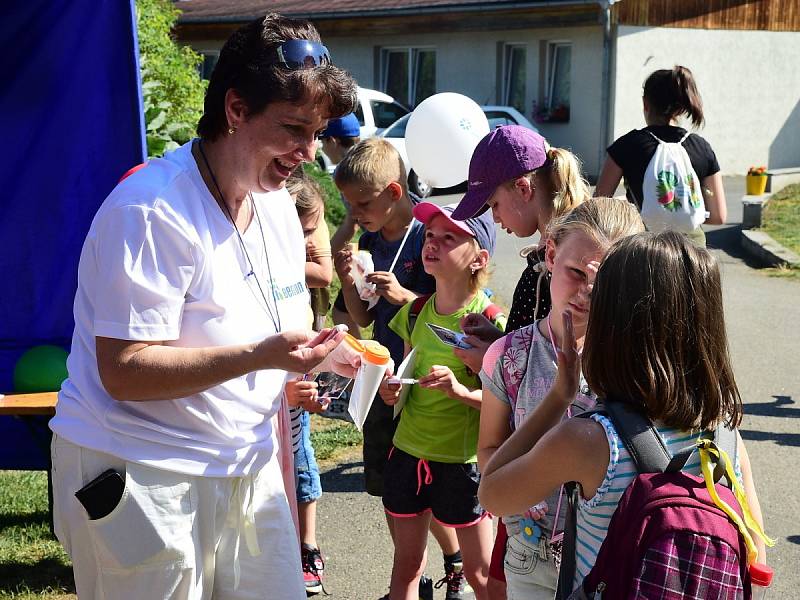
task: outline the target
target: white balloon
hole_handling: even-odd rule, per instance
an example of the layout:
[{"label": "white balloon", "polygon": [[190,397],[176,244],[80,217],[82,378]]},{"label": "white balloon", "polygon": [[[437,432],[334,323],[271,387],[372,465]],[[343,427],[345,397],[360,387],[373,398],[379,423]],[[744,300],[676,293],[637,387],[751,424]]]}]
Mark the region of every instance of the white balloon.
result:
[{"label": "white balloon", "polygon": [[483,111],[473,100],[461,94],[446,92],[431,96],[418,105],[409,119],[406,130],[406,148],[410,165],[419,177],[433,187],[449,187],[467,180],[470,159],[477,144],[489,131],[489,124]]}]

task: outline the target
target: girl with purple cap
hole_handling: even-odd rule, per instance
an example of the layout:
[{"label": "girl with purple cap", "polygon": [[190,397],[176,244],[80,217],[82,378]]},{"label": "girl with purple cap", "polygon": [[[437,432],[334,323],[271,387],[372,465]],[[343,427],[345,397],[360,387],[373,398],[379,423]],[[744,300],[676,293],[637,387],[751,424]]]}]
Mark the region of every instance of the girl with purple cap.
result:
[{"label": "girl with purple cap", "polygon": [[[565,214],[590,196],[589,189],[580,172],[580,161],[568,150],[549,147],[545,139],[536,132],[521,126],[512,125],[496,128],[481,140],[473,153],[469,168],[468,191],[452,215],[457,220],[469,218],[491,209],[494,220],[508,232],[520,237],[527,237],[539,232],[539,244],[525,247],[521,252],[527,263],[514,292],[506,331],[514,331],[546,316],[550,311],[549,273],[545,266],[545,232],[551,219]],[[489,345],[500,336],[482,314],[469,314],[462,320],[461,329],[469,336],[465,339],[473,349],[454,349],[455,354],[476,372],[480,371],[483,357]],[[500,523],[491,564],[489,586],[491,597],[498,600],[505,598],[505,579],[503,565],[506,537],[504,525]]]}]

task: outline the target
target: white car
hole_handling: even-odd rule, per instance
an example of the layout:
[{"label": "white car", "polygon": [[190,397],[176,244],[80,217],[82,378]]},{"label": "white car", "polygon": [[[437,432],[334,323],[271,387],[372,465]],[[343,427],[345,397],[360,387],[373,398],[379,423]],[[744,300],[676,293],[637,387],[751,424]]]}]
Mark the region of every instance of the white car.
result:
[{"label": "white car", "polygon": [[[378,135],[387,139],[398,151],[401,156],[408,173],[408,181],[410,191],[423,198],[430,195],[432,188],[425,182],[418,177],[409,164],[405,141],[406,129],[410,114],[403,116],[380,133]],[[486,115],[490,130],[506,125],[520,125],[538,132],[537,128],[515,108],[508,106],[485,105],[480,107]]]},{"label": "white car", "polygon": [[[358,104],[355,111],[355,115],[360,125],[360,138],[364,139],[378,135],[387,127],[410,112],[408,108],[397,102],[390,96],[380,91],[358,87]],[[322,168],[330,173],[334,170],[335,166],[321,150],[318,154],[317,161]]]}]

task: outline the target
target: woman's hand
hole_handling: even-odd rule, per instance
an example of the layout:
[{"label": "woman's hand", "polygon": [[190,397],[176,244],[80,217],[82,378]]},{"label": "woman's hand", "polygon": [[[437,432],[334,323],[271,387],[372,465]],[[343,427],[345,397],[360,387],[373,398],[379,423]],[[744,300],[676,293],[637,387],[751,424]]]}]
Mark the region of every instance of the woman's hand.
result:
[{"label": "woman's hand", "polygon": [[287,404],[292,407],[298,407],[313,413],[319,413],[327,409],[329,403],[328,399],[320,400],[318,396],[318,384],[314,381],[307,381],[302,378],[287,381],[285,385],[285,392],[287,400]]},{"label": "woman's hand", "polygon": [[421,387],[431,389],[436,389],[443,392],[449,397],[455,399],[460,399],[469,393],[466,387],[458,381],[450,368],[446,366],[437,365],[433,365],[428,374],[420,378],[418,383]]},{"label": "woman's hand", "polygon": [[298,330],[281,332],[266,338],[257,344],[254,349],[257,363],[257,369],[278,369],[298,373],[306,373],[315,369],[341,342],[344,338],[346,332],[338,330],[333,335],[330,329],[326,329],[315,336],[312,332]]}]

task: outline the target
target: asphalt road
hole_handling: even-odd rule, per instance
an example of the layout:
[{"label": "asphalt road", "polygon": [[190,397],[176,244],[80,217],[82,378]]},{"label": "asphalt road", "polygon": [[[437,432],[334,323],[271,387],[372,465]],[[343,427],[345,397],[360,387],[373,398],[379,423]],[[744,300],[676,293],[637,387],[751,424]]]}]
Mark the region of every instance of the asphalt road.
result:
[{"label": "asphalt road", "polygon": [[[800,587],[800,499],[798,493],[800,454],[800,376],[797,341],[800,333],[800,280],[771,277],[740,252],[741,195],[744,189],[744,177],[724,178],[728,202],[728,225],[708,228],[708,241],[722,267],[727,327],[734,368],[745,405],[745,418],[741,429],[751,460],[768,533],[777,539],[777,546],[768,553],[770,565],[777,571],[769,596],[776,599],[794,597]],[[338,464],[325,466],[323,476],[324,493],[319,505],[318,537],[326,560],[326,587],[332,598],[342,600],[374,600],[387,592],[392,560],[392,551],[379,499],[369,497],[363,490],[361,457],[359,450],[339,458]],[[524,264],[517,251],[528,242],[499,232],[491,285],[500,302],[510,302],[515,285]],[[432,541],[429,545],[429,574],[435,578],[443,576],[440,553]],[[458,202],[458,196],[440,196],[433,199],[438,203]],[[437,590],[435,598],[444,598],[444,590]]]}]

